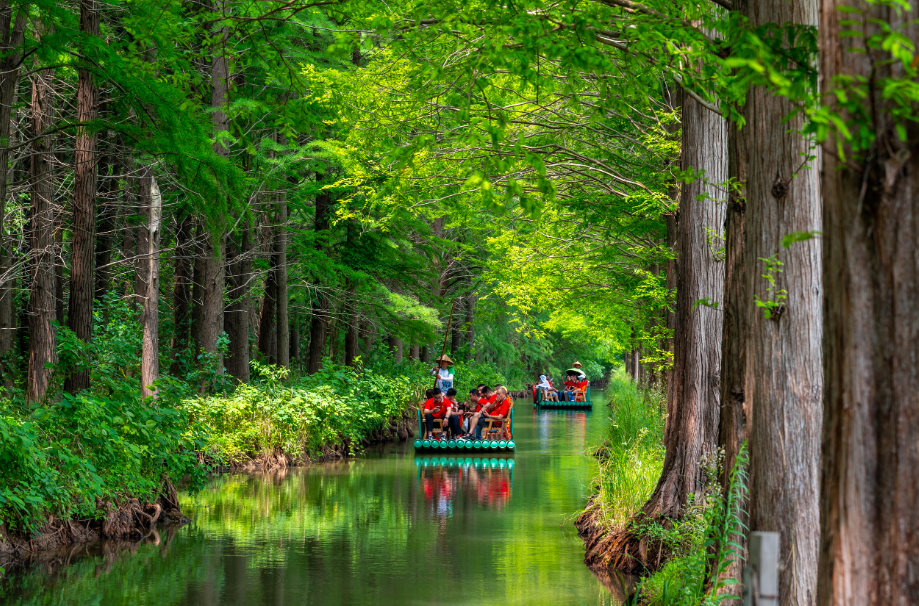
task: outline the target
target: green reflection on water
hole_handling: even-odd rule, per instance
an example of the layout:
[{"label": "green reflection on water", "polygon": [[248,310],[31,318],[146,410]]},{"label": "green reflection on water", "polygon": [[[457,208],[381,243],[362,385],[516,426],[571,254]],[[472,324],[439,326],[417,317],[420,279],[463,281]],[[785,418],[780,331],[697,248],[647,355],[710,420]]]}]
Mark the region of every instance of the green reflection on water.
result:
[{"label": "green reflection on water", "polygon": [[585,501],[594,463],[583,453],[601,439],[606,409],[598,406],[597,413],[569,412],[532,413],[523,406],[514,433],[519,448],[515,457],[432,457],[416,460],[410,445],[372,454],[357,460],[263,474],[238,474],[218,476],[207,491],[183,501],[194,523],[171,534],[151,536],[143,544],[106,544],[14,573],[5,588],[9,604],[237,604],[247,606],[275,604],[359,605],[400,604],[613,604],[613,598],[582,564],[583,547],[570,522]]}]

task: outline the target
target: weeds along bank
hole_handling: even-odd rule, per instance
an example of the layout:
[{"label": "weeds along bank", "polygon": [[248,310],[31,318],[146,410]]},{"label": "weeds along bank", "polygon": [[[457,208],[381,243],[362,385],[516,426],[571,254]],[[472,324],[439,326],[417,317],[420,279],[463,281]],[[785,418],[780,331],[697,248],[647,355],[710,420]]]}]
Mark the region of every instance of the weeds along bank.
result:
[{"label": "weeds along bank", "polygon": [[594,484],[595,492],[584,511],[575,522],[586,545],[585,562],[595,569],[612,569],[640,576],[631,603],[659,606],[696,606],[719,603],[721,595],[731,594],[730,582],[719,578],[737,556],[732,537],[742,531],[742,505],[746,492],[746,450],[742,451],[732,475],[729,492],[724,494],[720,483],[722,459],[718,454],[703,460],[706,482],[703,493],[693,496],[681,520],[649,520],[640,516],[641,509],[653,492],[663,468],[664,394],[640,390],[621,368],[612,373],[608,389],[611,422],[607,439],[595,453],[598,469]]},{"label": "weeds along bank", "polygon": [[[182,519],[175,484],[193,491],[202,487],[211,471],[231,467],[286,465],[357,454],[368,443],[409,438],[415,427],[415,405],[430,385],[425,366],[411,362],[396,364],[385,356],[361,368],[350,368],[327,363],[322,371],[310,376],[287,376],[286,370],[253,362],[253,380],[234,388],[217,373],[204,371],[181,380],[163,376],[157,399],[141,401],[137,394],[134,360],[126,359],[119,371],[118,349],[109,349],[92,374],[108,373],[107,379],[93,377],[94,390],[75,397],[59,392],[43,404],[30,404],[19,394],[0,400],[0,517],[0,556],[54,547],[63,543],[145,534],[157,522]],[[499,382],[500,377],[489,367],[457,364],[458,376]],[[202,384],[209,393],[199,396]]]}]

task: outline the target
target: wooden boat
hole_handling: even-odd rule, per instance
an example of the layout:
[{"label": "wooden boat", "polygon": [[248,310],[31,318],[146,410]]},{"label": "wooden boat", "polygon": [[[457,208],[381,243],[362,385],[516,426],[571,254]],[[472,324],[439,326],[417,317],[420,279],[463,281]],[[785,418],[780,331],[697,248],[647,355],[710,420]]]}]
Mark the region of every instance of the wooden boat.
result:
[{"label": "wooden boat", "polygon": [[534,396],[534,408],[546,410],[592,410],[592,403],[590,399],[590,395],[591,387],[589,381],[585,392],[576,392],[576,401],[571,402],[563,401],[557,402],[545,399],[545,394],[543,389],[536,389]]},{"label": "wooden boat", "polygon": [[[432,453],[439,452],[461,452],[465,455],[485,455],[515,453],[516,445],[512,435],[514,410],[512,405],[507,422],[506,432],[510,435],[510,440],[505,436],[500,437],[504,439],[484,439],[475,441],[439,440],[431,440],[416,438],[413,443],[416,452]],[[423,417],[419,408],[418,417],[419,436],[425,436],[426,430]],[[487,437],[487,427],[484,432]]]}]

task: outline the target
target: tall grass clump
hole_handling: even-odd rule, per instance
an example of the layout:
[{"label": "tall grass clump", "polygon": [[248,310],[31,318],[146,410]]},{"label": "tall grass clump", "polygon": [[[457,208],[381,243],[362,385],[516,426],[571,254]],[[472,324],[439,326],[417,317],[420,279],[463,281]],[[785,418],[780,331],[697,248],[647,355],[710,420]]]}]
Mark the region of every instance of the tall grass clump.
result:
[{"label": "tall grass clump", "polygon": [[599,467],[596,484],[599,488],[592,505],[600,523],[613,527],[623,527],[651,495],[662,471],[664,456],[662,442],[664,423],[661,404],[662,394],[654,392],[642,392],[624,371],[620,368],[613,371],[606,392],[609,396],[609,405],[611,414],[608,438],[597,453]]}]

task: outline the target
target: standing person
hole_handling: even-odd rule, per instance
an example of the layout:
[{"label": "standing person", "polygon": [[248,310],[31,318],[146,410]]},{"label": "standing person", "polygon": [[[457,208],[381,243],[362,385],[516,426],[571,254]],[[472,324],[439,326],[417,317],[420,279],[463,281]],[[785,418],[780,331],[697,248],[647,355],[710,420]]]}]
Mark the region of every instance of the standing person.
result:
[{"label": "standing person", "polygon": [[425,420],[427,433],[426,439],[434,440],[433,429],[433,425],[434,419],[438,418],[442,419],[446,414],[447,407],[443,402],[443,394],[439,389],[435,388],[431,398],[426,401],[422,406],[422,413]]},{"label": "standing person", "polygon": [[455,377],[452,366],[453,362],[448,356],[444,355],[437,359],[438,365],[431,369],[430,374],[437,377],[436,383],[436,387],[440,389],[442,393],[453,387],[453,383]]}]

